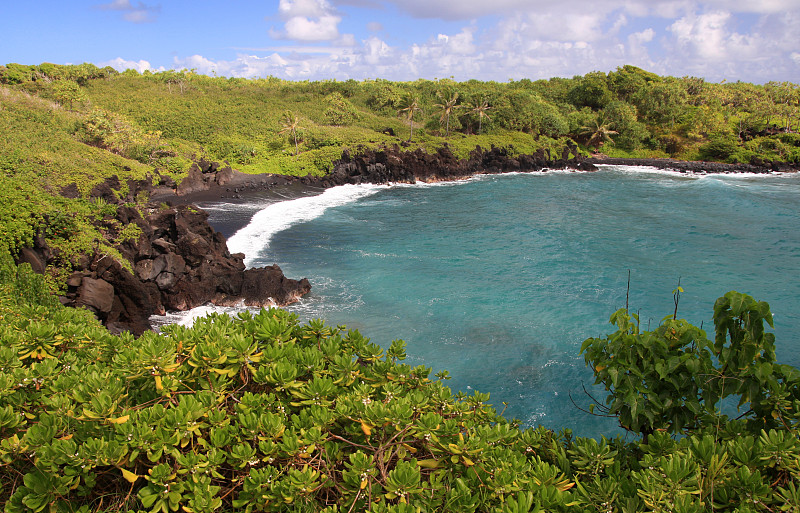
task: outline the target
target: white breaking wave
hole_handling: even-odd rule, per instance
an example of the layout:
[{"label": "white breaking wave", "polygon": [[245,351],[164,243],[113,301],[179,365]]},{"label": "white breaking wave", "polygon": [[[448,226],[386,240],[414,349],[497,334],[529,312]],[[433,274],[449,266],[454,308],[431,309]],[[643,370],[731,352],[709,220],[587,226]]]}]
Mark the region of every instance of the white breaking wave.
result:
[{"label": "white breaking wave", "polygon": [[249,224],[230,237],[227,242],[229,250],[233,253],[241,252],[245,254],[245,264],[249,266],[255,261],[261,252],[268,247],[270,241],[275,234],[296,224],[312,220],[320,216],[330,208],[353,202],[360,198],[369,196],[385,188],[385,186],[367,184],[365,185],[344,185],[331,188],[319,195],[304,197],[272,204],[255,214]]},{"label": "white breaking wave", "polygon": [[685,171],[669,168],[663,169],[650,166],[638,166],[603,164],[596,164],[599,170],[611,170],[626,174],[651,174],[689,178],[693,179],[724,180],[760,179],[779,176],[794,176],[798,173],[788,172],[776,172],[762,173],[742,172],[736,171],[724,173],[698,173],[690,171]]},{"label": "white breaking wave", "polygon": [[234,315],[241,311],[248,309],[255,312],[257,308],[249,308],[244,306],[224,307],[211,304],[206,304],[190,310],[179,312],[169,312],[164,315],[154,315],[149,318],[150,323],[156,328],[166,325],[175,324],[182,326],[191,327],[197,319],[205,317],[213,313]]},{"label": "white breaking wave", "polygon": [[692,178],[699,178],[706,175],[689,172],[685,172],[671,168],[663,169],[650,166],[634,166],[624,165],[596,164],[597,168],[600,170],[606,170],[615,171],[624,174],[651,174],[675,177]]}]

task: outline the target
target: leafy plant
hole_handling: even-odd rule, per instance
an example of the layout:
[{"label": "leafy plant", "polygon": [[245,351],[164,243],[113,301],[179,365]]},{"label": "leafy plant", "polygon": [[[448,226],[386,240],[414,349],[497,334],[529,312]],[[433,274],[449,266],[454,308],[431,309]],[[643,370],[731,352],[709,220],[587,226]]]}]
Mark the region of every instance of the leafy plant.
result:
[{"label": "leafy plant", "polygon": [[610,394],[606,400],[608,414],[618,416],[621,427],[647,436],[658,430],[676,433],[697,431],[700,426],[727,422],[725,415],[719,411],[721,400],[733,395],[739,397],[739,407],[749,405],[745,413],[754,427],[776,426],[778,422],[786,422],[784,409],[797,392],[799,375],[795,369],[775,363],[774,335],[765,332],[764,323],[772,326],[772,316],[766,303],[736,292],[729,292],[714,304],[715,340],[709,341],[704,331],[674,316],[666,317],[658,328],[651,332],[640,332],[638,318],[621,308],[610,318],[619,330],[605,338],[590,338],[584,342],[581,349],[587,363],[594,370],[597,383],[602,383]]},{"label": "leafy plant", "polygon": [[[382,349],[357,332],[316,320],[302,326],[295,315],[276,309],[199,319],[193,328],[166,326],[161,334],[145,333],[139,340],[107,333],[88,312],[64,308],[47,293],[42,277],[0,261],[0,339],[0,494],[7,511],[90,510],[102,501],[111,510],[139,510],[164,513],[182,511],[490,511],[508,513],[540,511],[707,511],[737,511],[796,507],[800,448],[797,437],[795,402],[776,402],[772,394],[756,397],[754,405],[778,407],[781,421],[760,432],[738,420],[716,425],[709,416],[682,430],[687,435],[674,440],[666,430],[654,430],[642,441],[575,439],[567,430],[557,433],[541,428],[522,428],[498,415],[487,403],[488,394],[454,394],[424,366],[406,366],[402,340]],[[760,358],[770,358],[771,335],[758,327],[769,319],[766,305],[731,292],[717,302],[719,360],[744,383],[759,377]],[[698,334],[669,316],[658,334],[648,336],[654,347],[670,341],[680,348],[672,331]],[[625,313],[617,313],[621,340],[636,336]],[[765,348],[752,364],[748,358],[755,347]],[[694,353],[684,351],[684,368]],[[702,346],[712,352],[716,341]]]},{"label": "leafy plant", "polygon": [[413,137],[413,118],[415,113],[422,111],[420,104],[419,99],[411,95],[407,95],[401,102],[397,111],[397,115],[400,116],[405,117],[409,125],[409,137],[408,141],[411,141]]}]

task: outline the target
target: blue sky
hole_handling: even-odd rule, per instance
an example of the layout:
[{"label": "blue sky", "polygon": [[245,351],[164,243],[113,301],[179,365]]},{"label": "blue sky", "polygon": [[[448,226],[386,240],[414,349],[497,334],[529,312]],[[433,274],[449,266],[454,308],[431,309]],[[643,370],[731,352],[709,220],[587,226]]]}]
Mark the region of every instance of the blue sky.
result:
[{"label": "blue sky", "polygon": [[87,62],[121,69],[153,70],[194,68],[200,73],[249,77],[273,76],[297,80],[384,78],[398,80],[446,78],[506,81],[510,79],[565,77],[632,64],[663,75],[702,77],[712,81],[735,80],[762,83],[773,80],[800,82],[800,0],[282,0],[228,0],[221,2],[174,0],[5,0],[0,19],[0,63],[36,64],[47,61],[62,64]]}]

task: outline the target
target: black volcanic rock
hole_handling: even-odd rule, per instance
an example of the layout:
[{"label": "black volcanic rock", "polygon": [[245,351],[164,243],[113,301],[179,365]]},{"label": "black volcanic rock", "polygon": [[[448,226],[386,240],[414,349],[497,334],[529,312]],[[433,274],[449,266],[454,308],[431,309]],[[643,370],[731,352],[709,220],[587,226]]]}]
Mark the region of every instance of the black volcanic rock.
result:
[{"label": "black volcanic rock", "polygon": [[[119,197],[119,181],[111,179],[95,187],[92,194],[118,206],[115,221],[123,226],[135,223],[142,231],[137,239],[123,242],[117,248],[126,260],[125,265],[107,255],[83,255],[67,282],[67,290],[61,300],[66,305],[88,308],[114,332],[128,330],[137,335],[150,328],[149,317],[154,314],[163,314],[167,310],[184,310],[210,303],[230,305],[243,303],[250,306],[285,305],[295,301],[311,289],[308,280],[293,280],[285,277],[278,266],[245,270],[244,255],[229,253],[225,238],[208,224],[208,216],[204,211],[189,205],[161,208],[151,207],[142,212],[133,207],[123,205]],[[38,238],[34,247],[22,249],[18,261],[28,261],[37,271],[43,271],[51,254],[43,239]],[[197,174],[206,168],[210,177],[226,169],[206,162],[197,166]],[[129,185],[135,194],[141,187]]]},{"label": "black volcanic rock", "polygon": [[543,151],[530,155],[511,156],[507,149],[495,147],[485,150],[479,147],[472,151],[468,159],[460,159],[454,155],[448,146],[441,147],[434,153],[428,153],[420,149],[408,152],[396,146],[378,149],[362,149],[355,155],[347,151],[343,152],[342,158],[334,163],[333,168],[327,176],[315,179],[309,179],[304,183],[326,187],[347,184],[370,183],[412,183],[418,181],[431,182],[464,179],[479,174],[491,174],[523,171],[527,172],[551,169],[574,169],[588,171],[596,170],[595,166],[577,154],[577,149],[566,149],[565,156],[574,153],[573,157],[555,161],[546,158]]},{"label": "black volcanic rock", "polygon": [[344,150],[340,159],[334,162],[328,173],[321,177],[301,177],[267,174],[246,174],[218,164],[200,160],[192,166],[187,177],[174,189],[160,189],[155,191],[154,201],[167,201],[171,203],[188,203],[192,201],[231,198],[237,198],[244,193],[263,190],[294,183],[323,188],[347,184],[376,183],[413,183],[417,181],[431,182],[464,179],[479,174],[489,174],[522,171],[527,172],[551,169],[571,169],[589,171],[597,169],[590,161],[579,154],[577,145],[566,148],[561,160],[553,160],[543,151],[528,155],[511,156],[509,149],[492,146],[488,151],[477,146],[466,159],[459,159],[446,144],[431,154],[421,149],[407,150],[397,145],[377,149],[361,147],[354,151]]}]

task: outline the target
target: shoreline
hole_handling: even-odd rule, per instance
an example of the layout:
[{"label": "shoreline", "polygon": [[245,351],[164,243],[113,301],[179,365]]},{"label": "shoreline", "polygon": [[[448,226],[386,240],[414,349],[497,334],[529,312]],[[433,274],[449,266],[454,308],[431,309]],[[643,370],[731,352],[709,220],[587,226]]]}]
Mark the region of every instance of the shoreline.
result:
[{"label": "shoreline", "polygon": [[[800,166],[780,165],[748,165],[679,161],[668,159],[647,159],[587,158],[577,153],[577,147],[565,152],[556,160],[542,150],[532,155],[510,156],[505,149],[493,147],[486,151],[477,146],[468,159],[458,159],[447,146],[432,154],[419,150],[408,152],[396,147],[366,150],[356,156],[345,151],[329,173],[322,177],[299,177],[263,174],[248,175],[214,163],[204,162],[195,164],[186,179],[175,188],[161,187],[152,190],[151,201],[188,207],[195,205],[202,210],[209,228],[216,233],[226,248],[228,239],[251,222],[256,213],[272,204],[320,194],[331,187],[349,184],[431,183],[464,180],[480,175],[560,171],[592,172],[598,170],[597,165],[618,165],[641,166],[690,174],[731,174],[738,173],[769,174],[779,171],[796,173]],[[245,255],[240,253],[233,256],[243,262]],[[192,305],[187,304],[177,310],[190,310]],[[215,211],[225,213],[217,217]],[[230,208],[231,205],[245,208]],[[302,280],[311,289],[307,280]]]},{"label": "shoreline", "polygon": [[740,173],[767,174],[777,172],[800,172],[800,165],[783,162],[763,162],[759,164],[735,164],[701,161],[687,161],[665,158],[627,158],[605,157],[591,157],[586,160],[596,165],[618,165],[651,167],[663,170],[673,170],[677,172],[699,174],[736,174]]},{"label": "shoreline", "polygon": [[[253,222],[253,218],[257,213],[273,204],[322,194],[329,188],[336,185],[320,186],[319,179],[310,179],[290,178],[286,183],[278,184],[265,188],[240,189],[234,198],[230,196],[232,191],[225,187],[216,187],[211,190],[181,197],[181,203],[193,203],[208,215],[207,223],[224,237],[226,242],[233,235]],[[675,169],[675,161],[648,159],[627,160],[615,159],[595,159],[594,162],[599,166],[615,165],[644,166],[652,169],[665,170],[679,176],[684,173],[687,177],[694,175],[699,177],[717,174],[753,174],[767,176],[775,173],[763,170],[759,173],[755,173],[750,169],[744,169],[736,165],[713,166],[714,171],[710,171],[706,163],[687,163],[683,170]],[[478,173],[448,180],[453,182],[469,179],[476,176],[498,173]],[[445,180],[430,180],[426,181],[422,183],[432,183]],[[550,171],[545,169],[539,172],[545,173]],[[372,182],[361,181],[362,185]],[[796,173],[795,169],[788,173]],[[523,170],[518,172],[531,173]],[[593,171],[583,170],[587,173]]]},{"label": "shoreline", "polygon": [[[346,152],[327,175],[319,177],[266,174],[247,174],[227,168],[204,171],[191,170],[188,179],[192,184],[183,188],[158,187],[152,191],[151,202],[163,201],[173,205],[228,203],[233,205],[252,203],[254,198],[264,201],[264,205],[319,193],[330,187],[347,183],[412,183],[416,180],[426,182],[458,180],[481,174],[493,174],[519,171],[526,172],[537,171],[546,172],[550,169],[572,169],[584,171],[594,171],[597,165],[612,165],[641,166],[692,174],[736,174],[740,173],[767,174],[777,172],[795,173],[800,172],[800,165],[781,162],[766,162],[759,164],[735,164],[700,161],[686,161],[664,158],[646,158],[588,157],[577,155],[570,159],[559,159],[537,158],[544,155],[509,157],[494,148],[485,153],[498,152],[501,162],[482,169],[474,167],[476,163],[463,159],[455,163],[451,154],[440,160],[442,150],[436,154],[424,154],[433,157],[434,162],[443,160],[445,173],[432,172],[421,177],[417,166],[398,180],[391,180],[385,170],[392,158],[398,156],[398,150],[389,148],[383,150],[370,150],[365,157],[358,155],[351,156]],[[528,156],[536,159],[532,169],[525,160]],[[400,152],[400,156],[414,154],[418,152]],[[226,172],[227,178],[220,179],[221,172]],[[353,169],[355,163],[362,164]]]},{"label": "shoreline", "polygon": [[[327,177],[296,177],[290,176],[284,183],[262,186],[248,184],[243,187],[226,187],[218,186],[182,196],[171,196],[166,198],[170,203],[193,204],[209,213],[209,223],[227,239],[251,222],[253,215],[268,206],[277,203],[321,194],[329,188],[339,184],[320,184]],[[645,167],[689,175],[738,174],[766,175],[778,172],[783,173],[797,173],[800,169],[784,163],[779,169],[768,169],[764,166],[759,166],[696,161],[682,161],[671,159],[638,159],[603,157],[593,157],[585,159],[594,166],[628,166]],[[430,180],[425,183],[432,183],[438,181],[457,181],[485,174],[497,174],[490,172],[485,172],[441,180]],[[257,184],[276,175],[245,175],[253,177],[252,183]],[[224,218],[216,214],[222,205],[231,205],[245,208],[225,210]],[[548,168],[537,172],[547,173]]]},{"label": "shoreline", "polygon": [[[296,182],[291,184],[275,186],[270,189],[244,192],[235,197],[228,197],[216,195],[202,195],[194,199],[191,203],[209,214],[209,224],[227,239],[251,222],[253,215],[270,205],[286,201],[322,194],[325,189]],[[224,210],[224,219],[218,218],[217,213]],[[223,206],[234,207],[223,210]]]}]

